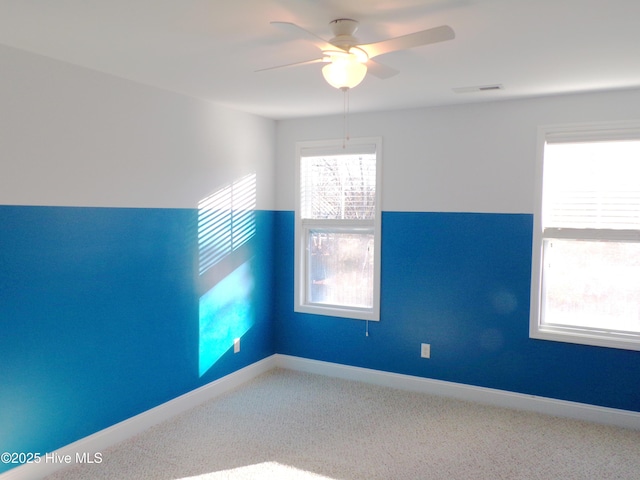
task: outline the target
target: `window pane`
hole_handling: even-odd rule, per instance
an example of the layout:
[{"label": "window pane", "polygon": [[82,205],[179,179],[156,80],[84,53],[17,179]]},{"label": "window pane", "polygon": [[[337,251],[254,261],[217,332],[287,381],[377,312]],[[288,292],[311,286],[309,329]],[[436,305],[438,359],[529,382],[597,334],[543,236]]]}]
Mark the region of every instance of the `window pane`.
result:
[{"label": "window pane", "polygon": [[592,142],[549,144],[545,146],[543,190],[543,227],[613,229],[640,229],[640,141],[610,141],[608,142]]},{"label": "window pane", "polygon": [[301,157],[301,217],[307,219],[335,219],[364,220],[375,219],[376,165],[376,154],[359,154],[357,155],[341,155],[306,157]]},{"label": "window pane", "polygon": [[629,332],[640,332],[640,243],[547,239],[544,243],[544,263],[543,267],[544,293],[544,324],[550,324]]},{"label": "window pane", "polygon": [[373,304],[373,251],[374,235],[370,233],[338,233],[315,230],[310,230],[308,238],[309,266],[309,288],[308,297],[310,303],[315,303],[353,307],[372,308]]}]

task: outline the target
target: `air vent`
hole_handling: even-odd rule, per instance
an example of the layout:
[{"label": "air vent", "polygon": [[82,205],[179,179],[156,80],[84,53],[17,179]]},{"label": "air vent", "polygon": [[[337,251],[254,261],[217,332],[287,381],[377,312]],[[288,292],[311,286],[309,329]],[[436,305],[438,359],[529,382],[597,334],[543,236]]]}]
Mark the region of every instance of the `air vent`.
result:
[{"label": "air vent", "polygon": [[491,85],[472,86],[466,87],[459,87],[451,89],[456,93],[463,93],[482,92],[502,90],[505,88],[502,84],[493,84]]}]

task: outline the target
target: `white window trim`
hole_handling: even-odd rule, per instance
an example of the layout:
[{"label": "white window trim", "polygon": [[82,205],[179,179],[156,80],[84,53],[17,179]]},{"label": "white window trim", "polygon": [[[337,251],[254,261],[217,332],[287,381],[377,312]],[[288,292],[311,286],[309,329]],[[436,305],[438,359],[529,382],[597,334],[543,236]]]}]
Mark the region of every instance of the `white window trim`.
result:
[{"label": "white window trim", "polygon": [[[532,273],[530,311],[530,338],[596,346],[640,351],[640,335],[565,326],[541,324],[541,296],[543,292],[542,269],[543,234],[542,221],[542,192],[545,144],[551,142],[568,142],[640,139],[640,122],[620,122],[542,126],[538,128],[535,180],[535,192],[534,225],[532,251]],[[569,238],[602,239],[602,234],[596,230],[585,229],[578,232],[574,229],[546,229],[554,231],[545,237]],[[625,241],[640,241],[637,231],[618,231],[616,236]]]},{"label": "white window trim", "polygon": [[[382,195],[381,190],[382,168],[382,137],[377,137],[350,138],[346,146],[343,139],[297,142],[296,147],[295,180],[295,226],[294,235],[295,239],[294,252],[294,312],[331,316],[361,320],[380,321],[380,280]],[[304,232],[310,228],[301,217],[300,178],[300,160],[303,153],[327,152],[338,153],[361,153],[368,146],[374,146],[376,155],[376,189],[375,200],[376,204],[375,219],[369,222],[359,221],[352,223],[346,220],[313,220],[313,229],[324,226],[333,228],[358,229],[364,227],[373,230],[375,240],[373,257],[374,261],[374,268],[373,305],[371,309],[330,305],[310,304],[306,302],[306,290],[305,286],[306,272],[305,257]]]}]

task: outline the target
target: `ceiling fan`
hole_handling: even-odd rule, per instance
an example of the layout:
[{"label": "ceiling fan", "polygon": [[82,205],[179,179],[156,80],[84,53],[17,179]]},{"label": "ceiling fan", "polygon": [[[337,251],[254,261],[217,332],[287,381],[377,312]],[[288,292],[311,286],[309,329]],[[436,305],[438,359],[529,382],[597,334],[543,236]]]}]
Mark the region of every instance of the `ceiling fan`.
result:
[{"label": "ceiling fan", "polygon": [[455,34],[451,27],[444,25],[373,43],[361,44],[354,35],[358,28],[359,24],[355,19],[340,18],[329,22],[334,37],[328,41],[293,23],[273,21],[271,24],[285,31],[300,35],[314,43],[321,50],[321,56],[309,60],[266,68],[257,71],[262,71],[318,63],[326,63],[322,70],[324,78],[328,83],[336,88],[344,90],[355,87],[362,81],[368,71],[375,76],[383,79],[395,76],[399,71],[373,60],[373,58],[383,54],[453,39]]}]

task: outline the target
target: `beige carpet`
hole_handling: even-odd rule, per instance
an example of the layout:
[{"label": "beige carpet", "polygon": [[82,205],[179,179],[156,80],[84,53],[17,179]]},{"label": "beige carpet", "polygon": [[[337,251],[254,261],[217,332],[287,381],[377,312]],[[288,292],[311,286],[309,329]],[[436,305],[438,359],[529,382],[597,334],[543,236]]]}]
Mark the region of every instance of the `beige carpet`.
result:
[{"label": "beige carpet", "polygon": [[112,479],[232,479],[318,480],[389,479],[528,479],[568,480],[573,479],[640,479],[640,432],[482,405],[276,368],[233,391],[153,428],[136,437],[103,452],[103,462],[98,465],[81,465],[49,476],[49,480]]}]

